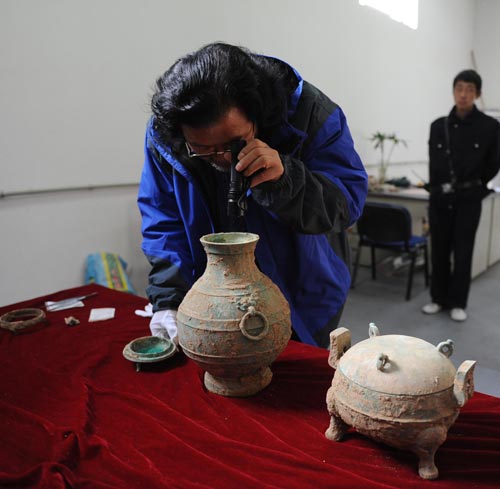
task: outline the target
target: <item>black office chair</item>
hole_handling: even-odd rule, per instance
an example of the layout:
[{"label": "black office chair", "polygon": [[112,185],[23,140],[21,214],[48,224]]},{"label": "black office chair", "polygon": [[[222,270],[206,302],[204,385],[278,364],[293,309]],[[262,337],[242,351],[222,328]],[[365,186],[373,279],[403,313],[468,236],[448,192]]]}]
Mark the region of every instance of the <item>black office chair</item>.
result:
[{"label": "black office chair", "polygon": [[366,202],[362,215],[357,222],[357,228],[359,236],[359,243],[354,266],[351,288],[354,288],[362,247],[368,245],[371,249],[371,261],[372,279],[376,280],[376,271],[375,248],[391,250],[397,252],[408,252],[411,258],[406,293],[406,300],[410,300],[416,258],[418,252],[421,248],[424,253],[424,262],[425,282],[426,288],[429,283],[428,254],[427,236],[413,236],[412,231],[412,218],[407,208],[403,206],[384,203]]}]

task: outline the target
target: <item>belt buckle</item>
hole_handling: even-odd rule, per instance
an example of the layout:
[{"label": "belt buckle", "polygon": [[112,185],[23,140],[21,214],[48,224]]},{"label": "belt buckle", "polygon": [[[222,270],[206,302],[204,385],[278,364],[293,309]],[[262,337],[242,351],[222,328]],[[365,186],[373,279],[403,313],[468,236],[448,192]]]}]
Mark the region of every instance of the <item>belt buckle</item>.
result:
[{"label": "belt buckle", "polygon": [[448,183],[445,183],[441,184],[442,193],[446,194],[454,192],[452,183],[446,182]]}]

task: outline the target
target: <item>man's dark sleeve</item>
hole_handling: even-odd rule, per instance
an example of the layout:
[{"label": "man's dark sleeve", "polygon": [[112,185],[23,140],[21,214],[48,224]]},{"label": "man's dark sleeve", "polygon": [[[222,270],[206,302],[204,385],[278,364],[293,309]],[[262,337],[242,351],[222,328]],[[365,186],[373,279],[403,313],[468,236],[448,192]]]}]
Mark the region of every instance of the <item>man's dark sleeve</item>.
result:
[{"label": "man's dark sleeve", "polygon": [[152,267],[149,276],[149,284],[146,289],[147,294],[150,301],[153,306],[153,312],[165,309],[177,309],[189,289],[187,282],[182,277],[179,268],[167,260],[156,257],[146,256]]}]

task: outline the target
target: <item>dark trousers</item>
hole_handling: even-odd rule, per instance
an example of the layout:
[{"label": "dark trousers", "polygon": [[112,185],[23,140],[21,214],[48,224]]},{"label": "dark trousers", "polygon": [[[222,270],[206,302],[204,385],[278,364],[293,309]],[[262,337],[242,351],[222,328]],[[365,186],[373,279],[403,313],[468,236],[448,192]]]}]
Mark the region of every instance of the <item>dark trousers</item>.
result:
[{"label": "dark trousers", "polygon": [[480,218],[482,205],[481,199],[476,197],[463,199],[454,195],[443,195],[435,197],[431,196],[429,211],[429,221],[431,237],[432,267],[431,286],[430,290],[432,301],[448,308],[466,308],[471,280],[472,261],[475,237]]}]

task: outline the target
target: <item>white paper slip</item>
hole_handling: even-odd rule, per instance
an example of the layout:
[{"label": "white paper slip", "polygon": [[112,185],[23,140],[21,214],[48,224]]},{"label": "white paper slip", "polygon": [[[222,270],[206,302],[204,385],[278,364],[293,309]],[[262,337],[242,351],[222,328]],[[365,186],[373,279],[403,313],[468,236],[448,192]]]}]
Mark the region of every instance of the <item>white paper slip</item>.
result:
[{"label": "white paper slip", "polygon": [[89,322],[93,322],[106,320],[114,318],[115,312],[115,308],[94,308],[96,309],[91,309],[89,318]]}]

